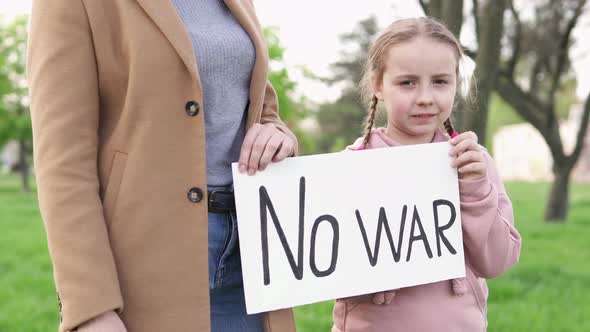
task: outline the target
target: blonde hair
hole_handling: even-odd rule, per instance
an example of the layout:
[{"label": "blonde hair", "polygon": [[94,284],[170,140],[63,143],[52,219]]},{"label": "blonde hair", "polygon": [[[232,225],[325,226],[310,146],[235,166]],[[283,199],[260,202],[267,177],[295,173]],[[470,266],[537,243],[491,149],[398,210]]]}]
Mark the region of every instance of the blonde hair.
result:
[{"label": "blonde hair", "polygon": [[[409,41],[421,36],[430,38],[451,45],[455,51],[457,63],[456,70],[458,86],[461,86],[460,79],[460,62],[464,55],[463,50],[458,40],[444,24],[433,18],[429,17],[420,17],[399,20],[393,23],[384,30],[371,45],[369,52],[364,74],[361,83],[361,93],[363,98],[370,100],[369,111],[366,120],[364,135],[364,139],[362,144],[365,148],[375,121],[375,114],[377,109],[378,99],[373,91],[372,82],[376,80],[381,81],[385,70],[386,59],[389,49],[394,45]],[[453,135],[454,129],[451,121],[450,116],[444,123],[445,130],[449,135]]]}]

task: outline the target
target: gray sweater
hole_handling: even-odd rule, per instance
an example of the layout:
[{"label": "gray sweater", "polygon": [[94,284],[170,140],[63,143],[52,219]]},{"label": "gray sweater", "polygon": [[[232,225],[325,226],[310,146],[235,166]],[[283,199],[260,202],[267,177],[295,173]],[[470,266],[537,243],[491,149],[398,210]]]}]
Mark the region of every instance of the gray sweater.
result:
[{"label": "gray sweater", "polygon": [[232,184],[231,163],[238,161],[240,150],[245,134],[249,88],[255,57],[255,48],[249,36],[233,16],[222,0],[172,0],[190,35],[197,60],[203,95],[203,100],[200,110],[205,117],[207,172],[208,185],[225,185]]}]

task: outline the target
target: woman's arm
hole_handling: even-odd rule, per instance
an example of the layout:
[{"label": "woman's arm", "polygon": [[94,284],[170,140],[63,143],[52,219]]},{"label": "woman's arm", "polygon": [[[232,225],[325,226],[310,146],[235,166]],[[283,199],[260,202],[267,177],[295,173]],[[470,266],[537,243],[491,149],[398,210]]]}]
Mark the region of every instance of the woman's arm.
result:
[{"label": "woman's arm", "polygon": [[265,94],[263,107],[261,119],[261,124],[269,123],[273,123],[277,128],[288,136],[294,143],[294,148],[293,155],[298,155],[298,145],[296,137],[291,131],[284,123],[281,119],[279,115],[278,105],[278,101],[276,93],[273,87],[269,81],[267,81],[265,90]]},{"label": "woman's arm", "polygon": [[100,314],[115,309],[122,309],[123,305],[113,254],[111,249],[100,196],[97,166],[99,110],[99,99],[97,69],[88,17],[82,0],[33,0],[27,60],[27,71],[31,97],[31,109],[34,143],[34,155],[40,208],[47,232],[49,250],[53,263],[55,282],[61,302],[61,321],[60,331],[67,331]]}]

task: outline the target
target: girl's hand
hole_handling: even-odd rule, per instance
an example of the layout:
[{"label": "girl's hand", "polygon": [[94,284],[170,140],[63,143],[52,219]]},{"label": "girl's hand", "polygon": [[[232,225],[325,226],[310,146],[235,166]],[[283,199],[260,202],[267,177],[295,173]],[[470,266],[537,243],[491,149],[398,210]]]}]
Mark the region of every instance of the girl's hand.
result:
[{"label": "girl's hand", "polygon": [[459,178],[470,180],[480,179],[487,175],[487,166],[485,162],[484,155],[481,147],[478,143],[478,138],[476,134],[470,131],[461,134],[453,138],[449,141],[454,147],[450,150],[449,155],[455,158],[451,165],[458,168]]},{"label": "girl's hand", "polygon": [[294,152],[294,142],[290,137],[278,129],[272,123],[262,124],[256,123],[248,130],[241,148],[239,163],[239,170],[242,174],[247,171],[249,175],[254,175],[257,170],[263,171],[269,165],[271,161],[278,162],[283,160]]},{"label": "girl's hand", "polygon": [[390,291],[386,291],[375,293],[373,294],[372,303],[376,305],[387,305],[391,303],[396,294],[396,290],[388,290]]},{"label": "girl's hand", "polygon": [[80,332],[128,332],[124,325],[118,314],[113,311],[108,311],[84,323],[78,327],[75,331]]}]

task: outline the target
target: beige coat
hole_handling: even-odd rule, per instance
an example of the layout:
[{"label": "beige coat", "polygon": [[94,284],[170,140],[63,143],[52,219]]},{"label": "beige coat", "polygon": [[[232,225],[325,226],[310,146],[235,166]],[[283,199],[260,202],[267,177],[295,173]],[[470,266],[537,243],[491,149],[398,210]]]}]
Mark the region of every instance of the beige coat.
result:
[{"label": "beige coat", "polygon": [[[34,0],[28,54],[28,65],[34,138],[35,163],[41,212],[46,227],[62,315],[60,331],[66,331],[105,311],[117,309],[130,332],[210,331],[207,259],[207,197],[195,203],[187,198],[190,188],[199,188],[206,194],[204,110],[187,107],[187,102],[194,101],[202,105],[201,85],[191,41],[170,0]],[[278,116],[276,95],[267,80],[268,68],[267,48],[250,0],[225,0],[227,5],[250,36],[256,48],[256,59],[250,87],[247,127],[257,122],[275,124],[279,129],[292,136]],[[265,315],[267,331],[286,332],[295,330],[292,310],[282,310]]]}]

